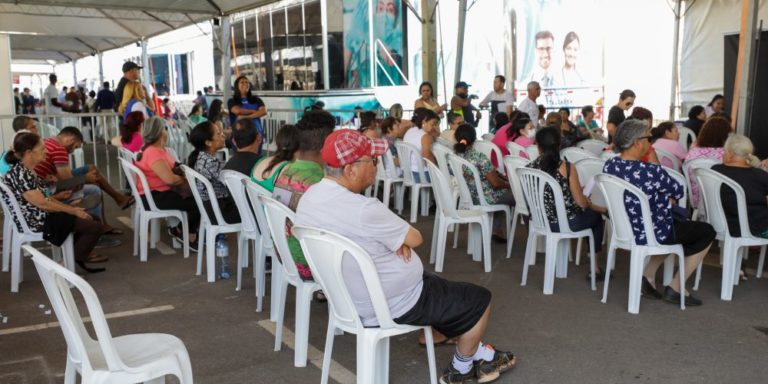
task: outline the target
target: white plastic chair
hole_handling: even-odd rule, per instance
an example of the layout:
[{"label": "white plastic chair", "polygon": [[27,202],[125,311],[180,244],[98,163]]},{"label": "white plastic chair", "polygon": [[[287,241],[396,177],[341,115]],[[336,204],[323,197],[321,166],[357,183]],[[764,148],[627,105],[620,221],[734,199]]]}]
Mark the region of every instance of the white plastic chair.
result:
[{"label": "white plastic chair", "polygon": [[[669,284],[673,278],[674,272],[675,259],[673,255],[669,255],[664,263],[663,282],[665,286]],[[665,168],[665,170],[673,179],[684,187],[686,186],[686,180],[683,174],[669,168]],[[682,208],[687,208],[688,195],[687,194],[687,189],[684,188],[683,196],[677,204]],[[703,262],[697,267],[697,272],[693,289],[698,290],[699,282],[701,278],[701,269]]]},{"label": "white plastic chair", "polygon": [[[512,216],[510,206],[505,204],[491,204],[486,201],[482,188],[481,179],[485,175],[480,175],[479,170],[470,162],[455,154],[448,154],[448,161],[459,186],[460,202],[460,208],[468,208],[485,212],[488,216],[492,228],[493,220],[493,214],[496,212],[503,212],[504,216],[506,233],[510,233]],[[469,170],[473,176],[473,182],[478,195],[472,196],[468,183],[464,175],[464,168]],[[508,235],[507,242],[507,248],[510,249],[510,238]],[[475,253],[473,258],[477,261],[480,255]],[[473,202],[476,197],[479,203]],[[469,239],[475,240],[474,236]]]},{"label": "white plastic chair", "polygon": [[390,195],[392,192],[392,187],[394,187],[395,207],[402,207],[402,202],[398,200],[403,195],[400,189],[404,188],[402,184],[404,180],[403,177],[398,175],[398,169],[395,165],[391,152],[387,151],[380,158],[377,164],[377,173],[376,186],[379,182],[383,183],[382,202],[389,208],[389,203]]},{"label": "white plastic chair", "polygon": [[680,172],[680,160],[673,154],[667,151],[657,148],[653,148],[656,154],[659,161],[659,164],[663,166],[674,170]]},{"label": "white plastic chair", "polygon": [[[403,192],[406,187],[411,189],[411,197],[410,222],[415,223],[417,219],[417,212],[419,205],[419,198],[421,198],[421,212],[422,216],[428,216],[429,212],[430,183],[426,181],[426,175],[424,161],[420,160],[415,163],[420,180],[417,184],[413,176],[412,155],[418,159],[422,159],[421,153],[414,145],[400,141],[396,141],[395,144],[400,162],[400,166],[403,170],[403,175],[404,179],[403,186]],[[399,214],[402,214],[402,206],[400,206]]]},{"label": "white plastic chair", "polygon": [[281,284],[278,297],[279,309],[276,327],[275,342],[275,351],[281,350],[282,333],[288,284],[293,285],[296,289],[295,349],[294,366],[299,367],[305,367],[307,363],[308,337],[310,318],[310,305],[313,293],[321,289],[320,285],[313,281],[305,281],[300,278],[298,270],[294,262],[288,243],[286,225],[288,221],[295,222],[295,213],[278,201],[266,196],[260,196],[259,198],[264,207],[271,235],[277,249],[282,270]]},{"label": "white plastic chair", "polygon": [[701,212],[705,212],[704,199],[702,199],[694,204],[692,193],[694,183],[699,187],[695,177],[693,174],[693,170],[699,168],[711,168],[713,165],[721,163],[718,160],[710,158],[697,158],[684,162],[681,167],[686,181],[686,188],[692,210],[692,215],[691,220],[697,220]]},{"label": "white plastic chair", "polygon": [[602,141],[594,139],[586,139],[588,140],[583,140],[578,143],[577,147],[590,152],[595,156],[600,156],[602,153],[608,146],[608,144]]},{"label": "white plastic chair", "polygon": [[[323,362],[321,383],[326,384],[328,380],[334,339],[337,329],[357,335],[356,371],[358,384],[381,383],[389,383],[389,341],[391,337],[416,331],[423,331],[425,335],[431,384],[437,384],[435,357],[431,326],[417,326],[397,324],[393,320],[374,263],[368,254],[358,245],[344,237],[318,229],[296,225],[293,230],[295,235],[299,240],[307,260],[316,278],[327,296],[329,305],[329,318]],[[355,260],[366,283],[367,290],[376,315],[378,327],[364,327],[342,274],[342,259],[349,257]]]},{"label": "white plastic chair", "polygon": [[237,290],[241,290],[242,269],[248,267],[250,246],[252,241],[254,247],[253,260],[253,275],[255,279],[255,288],[257,300],[257,312],[261,312],[265,286],[265,263],[267,254],[274,255],[274,249],[271,244],[266,244],[257,224],[254,214],[245,192],[245,183],[250,183],[249,176],[233,170],[221,170],[220,179],[227,187],[240,213],[241,221],[241,230],[238,242]]},{"label": "white plastic chair", "polygon": [[591,152],[580,148],[573,147],[569,147],[561,150],[560,155],[561,159],[566,160],[566,158],[569,162],[574,163],[584,159],[597,159],[597,156]]},{"label": "white plastic chair", "polygon": [[[196,275],[201,275],[202,271],[202,257],[204,251],[206,262],[207,282],[216,282],[215,265],[216,251],[215,247],[217,234],[237,233],[238,238],[237,243],[241,244],[241,223],[227,223],[224,219],[219,207],[215,192],[212,185],[209,180],[202,175],[186,165],[181,165],[183,169],[201,216],[200,227],[198,233],[198,254]],[[199,184],[206,189],[213,214],[217,224],[213,224],[213,222],[209,216],[198,189]]]},{"label": "white plastic chair", "polygon": [[496,136],[492,133],[486,133],[481,136],[482,141],[483,140],[486,141],[490,141]]},{"label": "white plastic chair", "polygon": [[[133,222],[134,236],[134,256],[139,255],[142,262],[146,262],[148,254],[147,243],[151,241],[149,227],[150,222],[156,219],[163,218],[173,217],[181,221],[183,234],[183,253],[185,258],[189,257],[189,233],[188,222],[186,212],[179,210],[162,210],[157,207],[150,191],[146,177],[140,169],[121,157],[119,160],[130,187],[133,196],[136,202]],[[146,209],[142,200],[142,195],[138,192],[137,181],[141,183],[149,208]]]},{"label": "white plastic chair", "polygon": [[[173,335],[154,333],[136,334],[113,337],[96,293],[88,283],[74,273],[62,267],[30,246],[24,246],[24,250],[32,254],[32,258],[60,325],[67,344],[67,360],[64,382],[68,384],[75,384],[78,372],[83,383],[114,383],[163,382],[166,375],[176,376],[182,384],[193,384],[193,377],[191,364],[187,350],[183,342]],[[81,294],[96,337],[95,341],[89,333],[73,296],[70,285],[78,290]]]},{"label": "white plastic chair", "polygon": [[[528,155],[525,147],[512,141],[507,141],[506,146],[510,156],[514,158],[523,158],[527,160]],[[525,157],[520,155],[525,153]]]},{"label": "white plastic chair", "polygon": [[510,259],[517,224],[522,218],[530,215],[528,209],[524,196],[521,183],[516,170],[524,167],[528,164],[528,160],[520,157],[516,157],[509,155],[504,157],[504,164],[508,171],[507,176],[515,201],[515,205],[512,214],[511,227],[508,236],[507,250],[506,257]]},{"label": "white plastic chair", "polygon": [[[768,239],[753,236],[749,226],[745,193],[743,189],[737,182],[718,172],[704,168],[698,168],[693,171],[699,183],[707,212],[707,217],[717,234],[716,238],[724,242],[722,249],[723,257],[721,292],[721,300],[731,301],[733,293],[733,286],[739,283],[739,274],[743,259],[750,246],[761,246],[757,277],[761,277],[763,270]],[[735,193],[739,220],[740,237],[736,237],[732,235],[726,219],[726,216],[720,195],[721,190],[724,186],[729,188]]]},{"label": "white plastic chair", "polygon": [[[249,202],[261,235],[265,253],[272,257],[273,265],[271,275],[271,281],[270,292],[271,296],[270,305],[270,321],[277,322],[281,302],[278,298],[281,291],[282,267],[275,267],[275,262],[280,262],[269,228],[269,223],[260,196],[271,197],[271,193],[261,186],[249,180],[243,182],[247,198]],[[265,289],[260,287],[261,291],[257,291],[257,311],[261,311],[261,304]]]},{"label": "white plastic chair", "polygon": [[[9,222],[9,235],[5,235],[3,248],[5,253],[6,246],[10,251],[10,256],[9,265],[11,272],[11,292],[16,293],[19,289],[19,285],[23,280],[23,262],[22,245],[32,242],[44,241],[42,232],[35,232],[31,230],[23,215],[19,204],[10,188],[0,179],[0,203],[4,212],[5,217],[5,221]],[[73,235],[69,234],[60,248],[65,267],[74,272],[75,268],[73,242]],[[14,222],[13,217],[17,219],[21,228]],[[2,195],[6,195],[7,199],[4,199]]]},{"label": "white plastic chair", "polygon": [[[697,137],[694,131],[686,127],[678,126],[679,133],[679,137],[678,141],[682,146],[684,148],[689,149],[691,145],[696,142]],[[688,142],[690,138],[690,143]]]},{"label": "white plastic chair", "polygon": [[[448,229],[451,224],[470,224],[470,236],[474,235],[474,254],[479,254],[481,242],[476,239],[482,239],[482,248],[485,272],[491,272],[491,230],[490,221],[486,212],[478,209],[456,209],[455,201],[452,194],[452,187],[439,168],[430,162],[426,163],[433,176],[432,187],[437,203],[438,210],[435,219],[433,234],[433,239],[430,256],[430,263],[435,263],[435,272],[443,272],[443,266]],[[475,229],[473,234],[473,224],[479,227],[479,232]]]},{"label": "white plastic chair", "polygon": [[474,149],[475,149],[486,155],[490,162],[494,157],[497,161],[497,165],[496,169],[502,175],[507,175],[502,161],[502,153],[498,146],[491,141],[477,140],[473,145]]},{"label": "white plastic chair", "polygon": [[[679,265],[684,266],[684,254],[682,245],[665,245],[659,244],[654,235],[653,222],[648,198],[642,190],[620,178],[607,174],[596,175],[597,183],[605,196],[608,203],[607,207],[611,218],[612,234],[607,255],[607,261],[602,302],[606,304],[610,278],[611,268],[615,263],[616,250],[622,248],[630,251],[630,274],[628,302],[628,313],[638,314],[640,305],[642,277],[646,263],[646,259],[650,256],[674,254],[678,256]],[[625,194],[633,196],[640,202],[642,215],[647,242],[643,245],[637,244],[625,205]],[[680,291],[682,296],[685,291],[685,274],[680,272]],[[685,310],[685,300],[681,300],[680,308]]]},{"label": "white plastic chair", "polygon": [[[589,185],[591,188],[590,200],[597,206],[606,207],[607,205],[605,198],[599,188],[596,188],[595,181],[595,176],[602,173],[605,161],[598,158],[585,158],[574,163],[578,173],[580,185],[585,188]],[[575,262],[576,266],[580,265],[580,260],[583,238],[580,238],[577,243]],[[606,234],[610,226],[605,226]],[[604,242],[607,236],[603,236]]]},{"label": "white plastic chair", "polygon": [[529,160],[531,161],[536,160],[539,156],[539,151],[538,146],[535,145],[531,145],[527,147],[526,146],[525,150]]},{"label": "white plastic chair", "polygon": [[[535,258],[536,236],[546,236],[546,244],[544,282],[543,293],[548,295],[553,293],[555,277],[562,278],[567,277],[568,257],[570,245],[570,239],[585,237],[589,237],[590,255],[591,289],[596,291],[595,272],[595,266],[594,237],[591,229],[572,231],[569,226],[565,208],[563,194],[560,186],[556,180],[545,172],[537,169],[527,168],[518,168],[516,171],[521,182],[522,188],[531,216],[531,221],[529,225],[529,233],[521,285],[525,286],[527,281],[528,268]],[[559,232],[552,231],[546,212],[544,200],[544,194],[546,185],[551,189],[555,203],[555,213],[557,217],[559,226]]]},{"label": "white plastic chair", "polygon": [[603,151],[600,155],[599,158],[606,161],[610,159],[619,155],[620,154],[613,151],[611,151],[605,150],[607,151]]}]

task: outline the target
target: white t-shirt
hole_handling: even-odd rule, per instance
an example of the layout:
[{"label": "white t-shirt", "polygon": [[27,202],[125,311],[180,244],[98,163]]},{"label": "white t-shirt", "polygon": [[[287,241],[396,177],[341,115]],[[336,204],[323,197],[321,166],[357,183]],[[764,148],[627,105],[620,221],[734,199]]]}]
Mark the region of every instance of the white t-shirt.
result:
[{"label": "white t-shirt", "polygon": [[[423,283],[423,266],[420,258],[413,251],[410,261],[406,262],[396,254],[403,243],[410,228],[409,224],[386,207],[377,199],[354,193],[330,179],[325,178],[310,187],[300,200],[296,212],[296,224],[322,228],[344,236],[355,242],[367,251],[374,263],[393,318],[400,317],[415,305],[421,294]],[[374,326],[378,325],[366,286],[357,264],[350,257],[344,257],[342,271],[345,281],[362,321],[365,326]]]},{"label": "white t-shirt", "polygon": [[55,85],[51,84],[45,89],[43,96],[45,100],[46,114],[61,114],[62,112],[61,108],[55,106],[51,103],[51,99],[59,99],[59,92]]},{"label": "white t-shirt", "polygon": [[538,124],[539,116],[539,112],[537,104],[529,98],[527,97],[517,106],[517,110],[523,112],[527,113],[529,115],[532,122],[536,122],[533,124]]},{"label": "white t-shirt", "polygon": [[417,154],[411,154],[411,167],[413,172],[419,172],[418,162],[423,161],[421,156],[422,150],[422,137],[427,134],[423,130],[416,126],[414,126],[407,131],[403,137],[403,141],[410,144],[415,145],[419,152],[417,156]]},{"label": "white t-shirt", "polygon": [[[514,97],[511,91],[505,90],[501,93],[497,93],[494,91],[492,91],[481,101],[480,106],[484,106],[490,103],[493,112],[493,105],[496,104],[496,113],[502,112],[506,112],[509,105],[514,105]],[[491,114],[491,119],[495,118]]]}]

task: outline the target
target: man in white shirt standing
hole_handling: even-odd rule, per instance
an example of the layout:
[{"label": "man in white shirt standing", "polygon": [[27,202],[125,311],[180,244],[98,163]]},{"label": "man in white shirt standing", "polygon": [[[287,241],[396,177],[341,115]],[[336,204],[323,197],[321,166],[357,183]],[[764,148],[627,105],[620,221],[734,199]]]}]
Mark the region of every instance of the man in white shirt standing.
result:
[{"label": "man in white shirt standing", "polygon": [[527,113],[529,116],[531,121],[536,125],[539,120],[539,113],[538,106],[536,102],[541,93],[541,87],[538,82],[534,81],[530,81],[527,86],[527,97],[518,105],[517,109],[521,112]]},{"label": "man in white shirt standing", "polygon": [[[44,92],[43,97],[45,104],[45,113],[51,115],[58,115],[63,113],[62,109],[63,105],[59,99],[59,90],[56,88],[57,78],[56,74],[50,74],[49,79],[50,83]],[[50,118],[49,121],[58,128],[62,127],[61,117]]]},{"label": "man in white shirt standing", "polygon": [[[365,196],[361,193],[375,181],[377,158],[387,151],[387,141],[382,139],[370,139],[355,130],[343,129],[334,132],[327,137],[321,152],[325,164],[325,177],[306,191],[297,205],[295,224],[323,228],[346,237],[360,245],[369,255],[374,263],[394,321],[399,324],[430,325],[445,337],[458,339],[453,360],[440,378],[442,384],[460,384],[477,380],[480,384],[496,380],[501,373],[512,368],[517,360],[512,353],[499,351],[481,342],[488,322],[491,294],[487,289],[470,283],[448,281],[424,271],[421,259],[412,250],[423,242],[420,232],[376,199]],[[345,258],[341,271],[364,326],[377,326],[376,317],[362,276],[356,263],[350,258]]]},{"label": "man in white shirt standing", "polygon": [[506,78],[502,75],[496,75],[493,84],[493,89],[479,104],[482,109],[490,106],[490,123],[493,129],[496,114],[500,112],[505,112],[509,117],[512,113],[514,105],[514,97],[511,91],[505,89],[505,84]]}]

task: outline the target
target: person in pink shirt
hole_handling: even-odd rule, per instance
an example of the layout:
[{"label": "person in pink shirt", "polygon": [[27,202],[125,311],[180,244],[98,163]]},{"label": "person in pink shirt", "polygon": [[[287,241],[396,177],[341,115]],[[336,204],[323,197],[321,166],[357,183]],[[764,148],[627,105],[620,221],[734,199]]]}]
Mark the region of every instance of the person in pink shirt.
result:
[{"label": "person in pink shirt", "polygon": [[136,153],[140,151],[143,145],[142,132],[144,117],[143,113],[139,111],[135,111],[129,113],[120,129],[120,135],[113,138],[111,142],[114,146],[125,148],[131,152]]},{"label": "person in pink shirt", "polygon": [[[682,146],[678,140],[680,135],[678,127],[672,121],[667,121],[661,123],[656,127],[651,130],[653,145],[654,149],[660,149],[674,155],[681,162],[686,158],[688,151]],[[671,161],[662,161],[662,165],[668,167],[672,167]]]},{"label": "person in pink shirt", "polygon": [[[722,161],[724,150],[724,145],[731,132],[731,127],[729,122],[723,118],[713,117],[706,121],[697,137],[696,142],[690,149],[685,159],[686,162],[698,158],[709,158]],[[698,185],[694,179],[691,183],[691,202],[693,207],[698,207],[700,194]]]},{"label": "person in pink shirt", "polygon": [[[520,145],[525,148],[534,144],[535,131],[535,127],[528,114],[519,111],[517,114],[513,114],[513,118],[511,122],[498,129],[492,141],[495,144],[499,147],[503,156],[509,155],[506,145],[507,141],[512,141]],[[493,155],[492,162],[495,168],[497,165],[497,159]],[[527,154],[521,151],[519,156],[528,159]]]}]

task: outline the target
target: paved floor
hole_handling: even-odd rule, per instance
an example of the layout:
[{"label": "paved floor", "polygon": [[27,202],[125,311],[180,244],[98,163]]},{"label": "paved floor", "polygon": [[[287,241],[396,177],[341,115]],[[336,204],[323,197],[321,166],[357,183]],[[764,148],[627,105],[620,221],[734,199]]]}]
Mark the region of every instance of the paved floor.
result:
[{"label": "paved floor", "polygon": [[[627,314],[627,254],[620,254],[608,302],[601,304],[602,283],[594,293],[585,279],[587,267],[570,265],[568,279],[556,279],[554,296],[542,295],[542,263],[530,268],[528,286],[520,286],[526,227],[520,225],[511,260],[503,257],[505,248],[503,244],[493,244],[493,272],[486,273],[461,250],[448,247],[443,277],[472,282],[486,287],[493,292],[493,313],[486,340],[519,356],[518,368],[502,376],[498,383],[768,383],[768,305],[768,279],[751,278],[735,288],[733,302],[719,300],[720,272],[714,252],[708,257],[698,295],[705,305],[684,310],[662,301],[642,299],[640,315]],[[100,251],[110,256],[106,273],[85,276],[99,294],[105,313],[119,315],[109,321],[113,335],[146,332],[172,333],[186,342],[197,383],[312,383],[320,381],[320,363],[327,321],[327,305],[311,303],[310,364],[304,368],[293,368],[293,350],[284,344],[281,352],[273,352],[273,323],[269,323],[269,299],[265,297],[265,312],[255,313],[254,280],[246,277],[242,291],[235,291],[235,279],[210,284],[195,274],[196,253],[185,259],[179,253],[164,255],[152,249],[147,264],[132,256],[131,232],[127,230],[122,246]],[[46,313],[51,308],[30,260],[25,260],[25,279],[18,294],[9,293],[9,273],[0,273],[0,312],[7,322],[0,321],[0,383],[61,383],[65,364],[66,345],[60,329],[54,326],[30,330],[32,326],[55,321],[55,315]],[[390,382],[395,383],[428,382],[425,348],[417,346],[414,334],[395,338],[391,343]],[[355,337],[350,335],[336,337],[333,377],[341,383],[354,382],[355,362]],[[419,217],[418,226],[426,240],[417,250],[427,270],[434,270],[428,263],[432,229],[432,217]],[[441,372],[451,358],[452,347],[437,347],[437,366]],[[287,331],[293,331],[294,311],[293,289],[289,289],[288,308],[285,318]],[[110,200],[109,218],[127,217],[129,211],[118,211]],[[753,274],[758,259],[754,254],[747,263]]]}]

